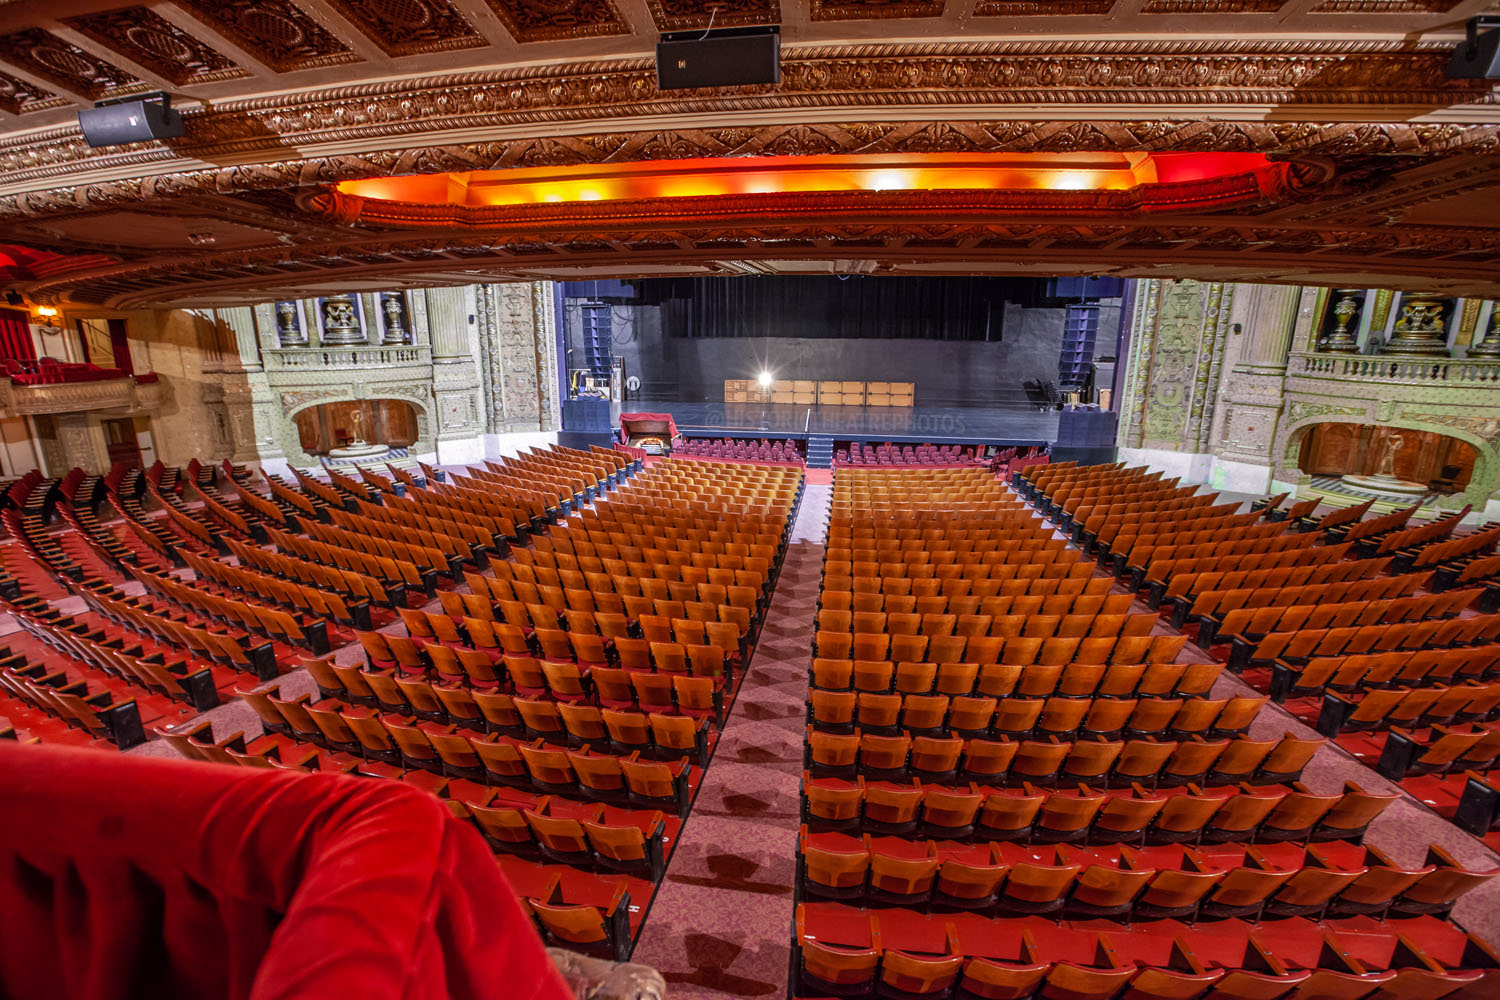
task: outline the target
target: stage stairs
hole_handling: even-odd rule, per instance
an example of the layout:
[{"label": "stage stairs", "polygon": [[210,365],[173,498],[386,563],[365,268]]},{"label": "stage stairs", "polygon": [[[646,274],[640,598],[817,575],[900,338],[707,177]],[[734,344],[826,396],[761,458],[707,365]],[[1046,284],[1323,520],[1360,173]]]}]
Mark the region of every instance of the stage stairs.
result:
[{"label": "stage stairs", "polygon": [[806,461],[807,467],[824,469],[831,468],[833,458],[834,438],[826,435],[810,435],[807,440],[807,448]]}]

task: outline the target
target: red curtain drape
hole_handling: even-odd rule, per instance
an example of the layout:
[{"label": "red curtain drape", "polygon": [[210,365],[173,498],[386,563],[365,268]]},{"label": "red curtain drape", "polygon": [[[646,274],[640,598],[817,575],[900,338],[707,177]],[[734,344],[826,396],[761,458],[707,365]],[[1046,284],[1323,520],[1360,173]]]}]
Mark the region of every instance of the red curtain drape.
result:
[{"label": "red curtain drape", "polygon": [[0,308],[0,359],[28,361],[35,361],[37,357],[32,336],[30,331],[28,314],[21,310]]}]

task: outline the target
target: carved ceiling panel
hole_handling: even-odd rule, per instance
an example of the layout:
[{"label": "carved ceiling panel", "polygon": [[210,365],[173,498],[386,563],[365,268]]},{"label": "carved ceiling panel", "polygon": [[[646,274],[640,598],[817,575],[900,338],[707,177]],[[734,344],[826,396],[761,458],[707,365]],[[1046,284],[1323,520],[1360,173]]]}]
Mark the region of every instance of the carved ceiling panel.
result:
[{"label": "carved ceiling panel", "polygon": [[811,0],[810,14],[813,21],[828,21],[860,19],[938,17],[944,13],[945,0]]},{"label": "carved ceiling panel", "polygon": [[182,6],[197,18],[280,72],[359,61],[359,57],[330,32],[289,0],[179,0]]},{"label": "carved ceiling panel", "polygon": [[485,45],[487,41],[448,0],[326,0],[337,10],[372,38],[386,53],[396,56],[467,48]]},{"label": "carved ceiling panel", "polygon": [[654,23],[659,30],[667,32],[708,27],[711,17],[714,27],[773,24],[780,22],[781,14],[779,0],[694,0],[647,0]]},{"label": "carved ceiling panel", "polygon": [[68,105],[68,100],[26,81],[8,74],[0,73],[0,109],[13,114],[21,114]]},{"label": "carved ceiling panel", "polygon": [[1281,9],[1290,0],[1149,0],[1142,9],[1145,14],[1175,14],[1179,15],[1241,13],[1272,13]]},{"label": "carved ceiling panel", "polygon": [[973,15],[980,17],[1041,16],[1099,14],[1110,12],[1115,0],[977,0]]},{"label": "carved ceiling panel", "polygon": [[62,19],[64,23],[162,77],[178,85],[232,79],[246,74],[233,61],[147,7],[137,6]]},{"label": "carved ceiling panel", "polygon": [[528,42],[573,39],[588,37],[626,34],[631,31],[611,0],[485,0],[518,42]]},{"label": "carved ceiling panel", "polygon": [[0,37],[0,58],[63,88],[96,100],[142,89],[146,86],[126,72],[43,30],[29,29]]},{"label": "carved ceiling panel", "polygon": [[1317,13],[1370,13],[1393,14],[1416,12],[1448,12],[1464,0],[1324,0],[1313,9]]}]

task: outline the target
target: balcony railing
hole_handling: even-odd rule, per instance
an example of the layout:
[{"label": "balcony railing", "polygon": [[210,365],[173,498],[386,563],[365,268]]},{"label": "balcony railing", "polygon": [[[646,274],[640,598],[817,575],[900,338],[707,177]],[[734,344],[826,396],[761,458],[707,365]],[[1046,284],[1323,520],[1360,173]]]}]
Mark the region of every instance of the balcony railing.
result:
[{"label": "balcony railing", "polygon": [[386,368],[399,366],[426,365],[431,363],[430,347],[426,345],[397,345],[393,346],[358,345],[281,349],[267,349],[263,354],[266,371],[302,371]]},{"label": "balcony railing", "polygon": [[1500,385],[1500,361],[1471,359],[1429,358],[1327,354],[1307,352],[1293,352],[1290,356],[1290,374],[1318,377],[1419,385],[1437,385],[1446,384],[1472,386],[1487,384]]},{"label": "balcony railing", "polygon": [[0,415],[13,416],[50,414],[104,410],[113,410],[129,413],[153,410],[161,405],[165,392],[165,385],[153,377],[145,380],[124,376],[118,378],[31,385],[19,384],[0,377]]}]

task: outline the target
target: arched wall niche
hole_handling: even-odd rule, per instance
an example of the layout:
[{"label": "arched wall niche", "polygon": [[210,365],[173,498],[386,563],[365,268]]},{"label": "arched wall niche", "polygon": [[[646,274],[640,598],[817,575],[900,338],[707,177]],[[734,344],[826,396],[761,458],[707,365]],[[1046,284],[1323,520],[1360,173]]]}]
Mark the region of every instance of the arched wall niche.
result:
[{"label": "arched wall niche", "polygon": [[[324,418],[317,416],[302,417],[309,411],[316,413],[318,407],[336,407],[342,404],[348,409],[322,411],[336,415],[353,413],[362,404],[400,404],[409,408],[415,436],[406,447],[412,455],[432,454],[435,450],[430,398],[423,398],[417,391],[401,392],[401,387],[371,386],[371,396],[356,396],[352,392],[326,389],[283,392],[281,396],[280,438],[286,453],[286,461],[293,465],[318,465],[324,453],[310,452],[303,445],[302,427],[305,423],[320,424]],[[364,426],[369,429],[369,415],[366,410]],[[383,394],[395,390],[391,396]]]},{"label": "arched wall niche", "polygon": [[1481,511],[1497,487],[1496,477],[1500,472],[1500,453],[1495,442],[1457,426],[1425,422],[1417,418],[1400,418],[1387,424],[1374,424],[1359,415],[1344,416],[1325,414],[1295,422],[1281,430],[1281,444],[1272,452],[1277,458],[1277,480],[1309,486],[1314,475],[1334,475],[1333,464],[1342,462],[1351,466],[1342,472],[1372,472],[1375,459],[1371,445],[1380,431],[1400,431],[1403,440],[1396,457],[1396,476],[1426,483],[1440,477],[1436,475],[1424,477],[1422,472],[1434,462],[1418,453],[1421,448],[1441,444],[1445,454],[1469,460],[1460,488],[1438,500],[1438,507],[1456,509],[1468,504]]},{"label": "arched wall niche", "polygon": [[309,455],[322,456],[337,448],[346,447],[358,441],[387,445],[392,448],[408,449],[418,440],[418,410],[410,401],[396,399],[380,398],[318,403],[299,410],[294,417],[300,448]]}]

